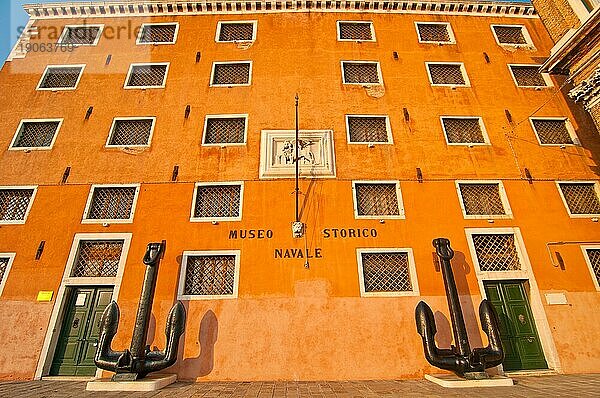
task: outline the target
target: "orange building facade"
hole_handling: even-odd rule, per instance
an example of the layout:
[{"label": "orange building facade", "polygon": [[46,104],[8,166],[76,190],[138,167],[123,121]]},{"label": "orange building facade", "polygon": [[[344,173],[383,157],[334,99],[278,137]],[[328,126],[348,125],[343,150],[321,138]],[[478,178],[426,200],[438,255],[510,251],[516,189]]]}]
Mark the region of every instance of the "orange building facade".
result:
[{"label": "orange building facade", "polygon": [[[133,1],[76,5],[70,3],[26,6],[32,20],[0,73],[0,261],[3,270],[0,300],[0,340],[8,343],[0,353],[0,378],[29,379],[53,375],[100,375],[90,361],[96,346],[99,315],[111,298],[118,302],[122,314],[114,349],[128,348],[144,273],[142,259],[148,242],[167,242],[159,271],[148,345],[164,348],[166,315],[175,300],[182,300],[187,310],[187,325],[174,371],[181,380],[313,380],[418,378],[435,371],[426,361],[413,316],[420,299],[431,305],[438,323],[437,343],[448,348],[453,341],[442,277],[430,242],[438,236],[449,238],[456,253],[453,266],[472,346],[488,344],[478,325],[476,309],[482,298],[490,298],[501,316],[507,359],[500,371],[547,369],[561,373],[600,372],[600,334],[594,309],[600,305],[600,182],[598,176],[600,137],[588,115],[563,95],[564,81],[537,73],[554,44],[529,3],[340,1],[179,2]],[[302,237],[293,237],[296,144],[300,147],[299,217],[305,227]],[[300,139],[296,143],[294,98],[298,93]]]}]

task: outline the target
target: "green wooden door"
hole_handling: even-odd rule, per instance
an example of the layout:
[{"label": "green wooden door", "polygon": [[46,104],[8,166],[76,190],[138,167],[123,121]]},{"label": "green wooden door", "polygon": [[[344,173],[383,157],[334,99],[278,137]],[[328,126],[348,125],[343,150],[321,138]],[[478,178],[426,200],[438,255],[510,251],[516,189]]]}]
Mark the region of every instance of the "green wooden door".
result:
[{"label": "green wooden door", "polygon": [[524,281],[491,281],[484,283],[487,298],[491,301],[498,314],[500,322],[500,333],[505,353],[505,359],[503,363],[504,370],[546,369],[547,365],[540,342],[535,323],[524,287]]},{"label": "green wooden door", "polygon": [[68,293],[67,302],[60,334],[53,360],[50,375],[87,376],[94,376],[96,369],[94,358],[99,335],[100,318],[104,310],[111,300],[113,288],[106,288],[83,287],[79,288],[72,288]]}]

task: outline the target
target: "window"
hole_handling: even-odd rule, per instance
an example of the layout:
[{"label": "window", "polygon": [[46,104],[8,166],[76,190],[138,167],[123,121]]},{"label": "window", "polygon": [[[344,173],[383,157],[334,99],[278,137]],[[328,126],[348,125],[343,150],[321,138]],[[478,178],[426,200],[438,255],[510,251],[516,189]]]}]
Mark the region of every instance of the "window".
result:
[{"label": "window", "polygon": [[369,218],[373,219],[394,218],[404,218],[404,212],[399,183],[396,181],[379,181],[375,182],[367,181],[353,181],[355,218]]},{"label": "window", "polygon": [[113,121],[106,146],[109,147],[149,147],[153,133],[156,118],[152,117],[147,118],[115,118]]},{"label": "window", "polygon": [[257,25],[257,21],[220,21],[217,26],[217,32],[215,40],[217,42],[250,42],[256,40]]},{"label": "window", "polygon": [[68,25],[64,29],[59,39],[59,44],[83,46],[92,46],[97,45],[103,29],[103,25],[82,25],[78,26]]},{"label": "window", "polygon": [[379,62],[371,61],[342,61],[342,75],[344,84],[383,84]]},{"label": "window", "polygon": [[566,118],[530,118],[530,121],[540,144],[543,145],[572,145],[578,142],[571,125]]},{"label": "window", "polygon": [[375,41],[375,34],[372,22],[352,21],[338,21],[337,24],[338,41]]},{"label": "window", "polygon": [[533,47],[532,41],[525,26],[519,25],[491,25],[491,28],[497,43],[500,45],[504,45],[514,47]]},{"label": "window", "polygon": [[241,220],[242,214],[243,182],[238,182],[228,183],[197,183],[195,189],[193,201],[191,221],[237,221]]},{"label": "window", "polygon": [[16,186],[14,187],[0,187],[0,224],[24,224],[31,208],[37,189],[35,186]]},{"label": "window", "polygon": [[559,191],[567,209],[571,217],[579,217],[596,216],[600,215],[600,209],[599,190],[597,182],[558,182]]},{"label": "window", "polygon": [[483,145],[490,144],[481,118],[477,117],[456,117],[442,116],[441,120],[446,140],[449,145]]},{"label": "window", "polygon": [[346,120],[348,136],[348,142],[353,143],[393,143],[388,116],[347,115]]},{"label": "window", "polygon": [[582,248],[586,262],[592,275],[592,278],[596,289],[600,291],[600,246],[582,246]]},{"label": "window", "polygon": [[552,83],[548,76],[539,72],[539,65],[509,65],[509,68],[515,82],[518,87],[530,87],[534,88],[552,86]]},{"label": "window", "polygon": [[70,277],[116,277],[120,262],[124,244],[124,240],[80,240],[78,244],[78,248],[73,266],[71,270]]},{"label": "window", "polygon": [[37,90],[50,90],[54,91],[65,90],[72,90],[76,89],[82,75],[85,65],[61,65],[59,66],[47,66],[38,85]]},{"label": "window", "polygon": [[430,82],[434,86],[468,86],[470,85],[463,63],[433,63],[427,62],[426,65]]},{"label": "window", "polygon": [[232,86],[236,85],[241,86],[245,86],[250,85],[251,81],[252,61],[243,61],[241,62],[214,62],[211,77],[211,86]]},{"label": "window", "polygon": [[466,219],[477,219],[508,218],[511,216],[511,212],[503,185],[500,181],[456,181],[457,189],[463,214]]},{"label": "window", "polygon": [[472,234],[471,237],[477,260],[480,270],[484,272],[491,271],[520,271],[522,268],[521,260],[518,252],[514,234]]},{"label": "window", "polygon": [[154,63],[150,64],[133,64],[131,65],[126,79],[125,88],[164,88],[169,67],[169,63]]},{"label": "window", "polygon": [[240,250],[232,250],[230,251],[187,251],[183,253],[182,265],[181,270],[178,293],[178,298],[182,300],[236,298],[238,295],[239,273],[240,265]]},{"label": "window", "polygon": [[415,22],[419,40],[420,43],[451,44],[455,44],[456,42],[450,24],[443,22]]},{"label": "window", "polygon": [[30,150],[51,149],[54,144],[56,137],[62,123],[62,119],[40,119],[38,120],[32,119],[21,121],[13,139],[9,149],[14,150]]},{"label": "window", "polygon": [[247,126],[247,115],[207,115],[205,121],[203,145],[216,145],[239,144],[243,144],[246,142]]},{"label": "window", "polygon": [[365,297],[382,296],[414,296],[419,295],[419,292],[412,249],[403,248],[399,249],[357,249],[357,255],[361,296]]},{"label": "window", "polygon": [[133,222],[135,207],[140,188],[139,184],[137,185],[126,185],[118,186],[98,185],[92,186],[85,209],[83,223],[102,223],[107,222],[116,223]]},{"label": "window", "polygon": [[0,296],[3,291],[11,268],[15,257],[15,253],[0,253]]},{"label": "window", "polygon": [[153,23],[151,24],[142,24],[139,35],[137,39],[137,44],[174,44],[176,41],[179,28],[179,23]]}]

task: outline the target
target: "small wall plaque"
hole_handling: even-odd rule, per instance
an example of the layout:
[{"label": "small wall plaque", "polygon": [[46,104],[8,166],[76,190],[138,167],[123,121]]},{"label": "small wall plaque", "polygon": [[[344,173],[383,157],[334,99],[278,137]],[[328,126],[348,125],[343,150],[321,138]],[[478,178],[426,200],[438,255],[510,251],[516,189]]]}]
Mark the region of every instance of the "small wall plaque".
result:
[{"label": "small wall plaque", "polygon": [[53,295],[53,291],[39,291],[37,297],[37,301],[40,302],[48,302],[52,301]]},{"label": "small wall plaque", "polygon": [[565,293],[560,292],[562,293],[547,293],[545,294],[546,300],[548,305],[564,305],[568,304],[568,302]]}]

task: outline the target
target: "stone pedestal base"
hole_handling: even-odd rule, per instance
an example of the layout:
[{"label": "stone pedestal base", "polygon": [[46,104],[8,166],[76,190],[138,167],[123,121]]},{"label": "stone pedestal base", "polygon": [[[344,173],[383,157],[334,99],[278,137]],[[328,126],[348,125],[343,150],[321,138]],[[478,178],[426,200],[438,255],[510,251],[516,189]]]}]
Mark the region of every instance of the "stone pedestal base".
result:
[{"label": "stone pedestal base", "polygon": [[89,391],[157,391],[177,381],[177,376],[174,374],[157,374],[155,375],[150,375],[141,380],[133,381],[129,381],[113,382],[110,378],[93,380],[87,383],[86,390]]},{"label": "stone pedestal base", "polygon": [[463,388],[486,387],[502,387],[511,386],[514,384],[512,379],[504,376],[493,376],[487,379],[471,380],[459,377],[453,374],[433,375],[426,374],[425,379],[446,388]]}]

